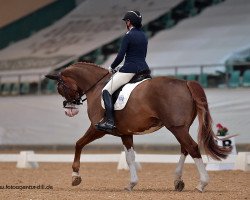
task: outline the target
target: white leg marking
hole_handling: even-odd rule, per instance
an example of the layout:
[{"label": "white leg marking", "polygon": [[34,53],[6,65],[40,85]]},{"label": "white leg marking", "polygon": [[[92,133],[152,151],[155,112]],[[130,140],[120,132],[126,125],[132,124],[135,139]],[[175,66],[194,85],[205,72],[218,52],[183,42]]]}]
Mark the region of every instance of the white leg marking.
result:
[{"label": "white leg marking", "polygon": [[174,182],[175,190],[180,192],[181,191],[184,189],[185,185],[182,179],[182,175],[184,164],[186,157],[184,154],[181,154],[179,161],[177,165],[177,167],[175,171],[175,180]]},{"label": "white leg marking", "polygon": [[82,180],[80,175],[79,172],[72,172],[72,186],[76,186],[80,184]]},{"label": "white leg marking", "polygon": [[200,182],[198,186],[195,188],[197,189],[201,192],[203,192],[205,187],[205,185],[206,187],[209,181],[209,177],[207,171],[206,172],[205,166],[201,158],[194,158],[194,160],[200,175]]},{"label": "white leg marking", "polygon": [[138,178],[136,168],[135,158],[135,154],[133,149],[131,146],[131,149],[127,150],[125,146],[124,147],[126,156],[126,160],[129,167],[131,179],[130,180],[130,184],[126,189],[130,191],[132,190],[134,186],[138,183]]},{"label": "white leg marking", "polygon": [[72,177],[76,176],[74,177],[80,177],[79,172],[72,172]]},{"label": "white leg marking", "polygon": [[181,154],[179,161],[179,164],[178,162],[177,167],[175,171],[175,180],[181,180],[183,170],[184,164],[186,157],[184,154]]}]

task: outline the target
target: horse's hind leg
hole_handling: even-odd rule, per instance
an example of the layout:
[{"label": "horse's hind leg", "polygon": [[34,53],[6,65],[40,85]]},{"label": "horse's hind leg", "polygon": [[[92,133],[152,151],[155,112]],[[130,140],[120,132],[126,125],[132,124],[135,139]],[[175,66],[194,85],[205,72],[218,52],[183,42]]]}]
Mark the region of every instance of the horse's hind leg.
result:
[{"label": "horse's hind leg", "polygon": [[209,179],[209,177],[204,164],[202,160],[201,155],[199,150],[198,145],[192,138],[189,134],[188,132],[188,128],[183,126],[184,127],[173,127],[169,129],[175,136],[180,143],[182,147],[186,149],[186,150],[194,160],[200,175],[200,182],[198,186],[196,188],[198,191],[203,192],[205,187],[207,186]]},{"label": "horse's hind leg", "polygon": [[130,192],[138,182],[138,178],[136,169],[135,156],[134,150],[133,147],[133,137],[132,135],[130,136],[121,136],[122,142],[123,142],[126,156],[126,160],[129,167],[130,173],[130,182],[128,186],[124,188]]},{"label": "horse's hind leg", "polygon": [[177,191],[182,191],[184,189],[185,185],[182,179],[182,177],[183,169],[186,157],[188,154],[188,153],[185,148],[184,149],[182,145],[181,148],[181,155],[175,171],[175,179],[174,184],[176,192]]}]

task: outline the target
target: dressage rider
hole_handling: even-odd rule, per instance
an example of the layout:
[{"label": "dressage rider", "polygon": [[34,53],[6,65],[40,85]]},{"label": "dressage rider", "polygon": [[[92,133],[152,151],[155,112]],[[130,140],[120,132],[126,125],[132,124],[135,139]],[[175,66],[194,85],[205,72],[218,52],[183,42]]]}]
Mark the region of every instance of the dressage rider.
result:
[{"label": "dressage rider", "polygon": [[109,68],[109,70],[111,73],[115,72],[115,68],[120,64],[125,56],[125,61],[123,66],[113,76],[103,89],[102,91],[102,95],[105,107],[106,113],[106,120],[99,122],[96,126],[97,130],[108,131],[112,131],[115,127],[113,112],[114,112],[114,106],[112,100],[112,94],[121,86],[127,83],[132,79],[134,75],[141,72],[145,70],[149,70],[148,66],[145,60],[147,52],[147,47],[148,41],[146,36],[142,30],[142,17],[139,11],[128,11],[122,20],[124,20],[128,31],[123,38],[119,51],[117,56]]}]

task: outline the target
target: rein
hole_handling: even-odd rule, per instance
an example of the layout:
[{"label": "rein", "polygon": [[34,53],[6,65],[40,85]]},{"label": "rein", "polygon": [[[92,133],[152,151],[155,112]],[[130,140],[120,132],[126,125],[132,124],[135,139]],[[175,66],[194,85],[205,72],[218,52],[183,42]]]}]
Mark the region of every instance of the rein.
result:
[{"label": "rein", "polygon": [[63,107],[66,108],[67,108],[67,104],[71,103],[70,104],[80,105],[84,104],[82,103],[87,100],[87,97],[83,99],[82,98],[83,95],[85,95],[93,88],[104,78],[110,73],[108,72],[103,76],[93,85],[83,93],[78,91],[78,90],[73,89],[68,86],[62,78],[61,72],[59,75],[58,83],[62,84],[63,86],[64,94],[67,94],[66,89],[76,92],[78,94],[78,98],[75,99],[71,101],[65,100],[63,102]]}]

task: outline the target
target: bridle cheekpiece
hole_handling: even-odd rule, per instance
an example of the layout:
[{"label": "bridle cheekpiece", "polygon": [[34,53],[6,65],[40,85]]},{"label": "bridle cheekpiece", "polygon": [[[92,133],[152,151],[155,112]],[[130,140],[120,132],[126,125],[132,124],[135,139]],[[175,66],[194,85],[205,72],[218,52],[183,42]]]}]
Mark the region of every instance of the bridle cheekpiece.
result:
[{"label": "bridle cheekpiece", "polygon": [[87,98],[82,99],[83,95],[85,95],[94,87],[105,77],[109,74],[109,72],[107,73],[92,86],[84,92],[77,90],[74,89],[68,86],[63,79],[61,73],[59,73],[58,79],[58,83],[56,84],[61,84],[63,88],[64,95],[66,96],[68,94],[67,90],[70,90],[78,94],[76,98],[70,101],[68,100],[64,100],[63,103],[63,107],[66,108],[72,108],[72,106],[69,106],[73,104],[74,105],[82,105],[85,100],[86,102]]},{"label": "bridle cheekpiece", "polygon": [[82,96],[87,92],[83,93],[82,91],[76,90],[68,86],[63,79],[61,73],[59,73],[58,84],[57,82],[58,86],[60,83],[62,86],[63,91],[65,96],[69,95],[68,94],[69,89],[70,90],[76,93],[77,93],[77,98],[74,99],[70,101],[68,100],[64,100],[63,103],[63,107],[65,108],[69,108],[68,105],[73,105],[71,104],[78,105],[82,105],[83,103],[86,99],[87,98],[83,99],[82,100]]}]

